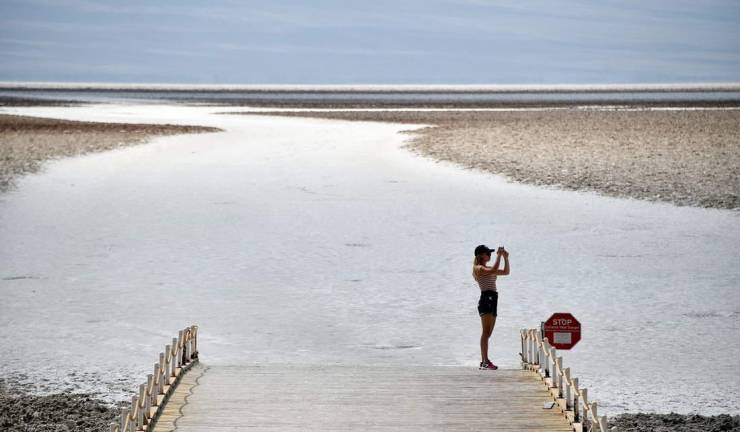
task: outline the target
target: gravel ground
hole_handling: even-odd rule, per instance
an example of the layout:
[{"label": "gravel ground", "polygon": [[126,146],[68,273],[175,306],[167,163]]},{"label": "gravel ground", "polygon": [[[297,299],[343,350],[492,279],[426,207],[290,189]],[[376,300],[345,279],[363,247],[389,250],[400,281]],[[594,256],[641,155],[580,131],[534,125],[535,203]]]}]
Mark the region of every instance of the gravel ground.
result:
[{"label": "gravel ground", "polygon": [[57,394],[42,396],[23,394],[10,395],[0,391],[0,430],[7,432],[78,432],[110,431],[110,423],[117,421],[121,410],[121,406],[110,406],[87,395],[79,394]]},{"label": "gravel ground", "polygon": [[721,415],[715,416],[687,415],[672,414],[623,414],[609,419],[609,426],[610,430],[622,432],[703,432],[740,431],[740,416]]},{"label": "gravel ground", "polygon": [[424,124],[434,125],[415,132],[415,138],[407,145],[411,150],[436,159],[455,162],[467,168],[476,168],[503,175],[515,181],[539,185],[551,185],[573,190],[595,191],[612,196],[671,202],[675,204],[714,208],[737,209],[740,203],[740,110],[627,111],[623,110],[547,110],[543,111],[465,112],[383,111],[293,112],[268,112],[259,114]]},{"label": "gravel ground", "polygon": [[0,192],[6,191],[12,187],[14,179],[23,174],[37,172],[45,160],[80,155],[86,153],[104,151],[119,147],[140,144],[154,136],[218,131],[218,129],[192,126],[99,123],[70,121],[7,115],[0,115]]}]

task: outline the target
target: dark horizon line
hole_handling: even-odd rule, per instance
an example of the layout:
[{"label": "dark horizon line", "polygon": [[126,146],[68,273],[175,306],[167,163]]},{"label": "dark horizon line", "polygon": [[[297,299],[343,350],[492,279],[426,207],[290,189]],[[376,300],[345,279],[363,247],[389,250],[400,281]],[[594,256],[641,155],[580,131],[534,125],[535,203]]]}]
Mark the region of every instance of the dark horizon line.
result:
[{"label": "dark horizon line", "polygon": [[586,92],[595,93],[630,92],[641,93],[670,92],[740,92],[740,82],[687,82],[665,83],[624,83],[596,84],[592,83],[574,84],[392,84],[219,84],[120,82],[28,81],[0,81],[0,91],[81,91],[156,92],[162,91],[177,92],[204,92],[227,93],[237,92],[302,93],[340,93],[344,92],[361,93],[440,93],[581,93]]}]

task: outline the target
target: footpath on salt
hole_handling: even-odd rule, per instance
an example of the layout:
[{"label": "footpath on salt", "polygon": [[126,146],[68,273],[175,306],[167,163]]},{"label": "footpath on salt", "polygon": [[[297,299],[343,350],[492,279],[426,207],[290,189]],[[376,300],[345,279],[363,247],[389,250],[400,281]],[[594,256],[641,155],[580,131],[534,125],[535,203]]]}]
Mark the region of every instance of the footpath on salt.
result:
[{"label": "footpath on salt", "polygon": [[504,245],[511,251],[512,275],[499,280],[499,318],[492,342],[493,359],[506,368],[518,367],[518,329],[536,326],[554,311],[572,312],[583,325],[583,338],[575,349],[562,355],[609,416],[625,411],[737,413],[740,394],[726,370],[716,367],[716,351],[731,359],[740,355],[735,336],[740,318],[740,271],[737,267],[740,226],[736,212],[675,206],[514,184],[496,176],[426,159],[401,149],[410,125],[214,114],[222,110],[206,107],[107,105],[101,106],[4,109],[0,112],[90,121],[183,124],[218,127],[225,132],[156,138],[149,144],[47,163],[41,174],[19,178],[17,189],[0,196],[0,343],[3,359],[0,377],[41,390],[98,391],[110,399],[123,399],[149,372],[161,345],[186,324],[199,324],[202,355],[209,364],[424,365],[472,366],[478,362],[479,321],[476,311],[477,292],[469,271],[476,244]]}]

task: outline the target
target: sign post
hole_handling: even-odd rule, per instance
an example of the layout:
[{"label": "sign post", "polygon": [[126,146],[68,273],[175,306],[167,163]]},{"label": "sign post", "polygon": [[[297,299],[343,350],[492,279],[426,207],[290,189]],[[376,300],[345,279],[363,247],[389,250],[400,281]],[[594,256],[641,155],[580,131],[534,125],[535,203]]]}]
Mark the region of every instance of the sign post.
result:
[{"label": "sign post", "polygon": [[571,313],[554,313],[548,320],[544,322],[543,329],[543,335],[547,338],[550,345],[557,349],[569,350],[575,346],[581,338],[581,324]]}]

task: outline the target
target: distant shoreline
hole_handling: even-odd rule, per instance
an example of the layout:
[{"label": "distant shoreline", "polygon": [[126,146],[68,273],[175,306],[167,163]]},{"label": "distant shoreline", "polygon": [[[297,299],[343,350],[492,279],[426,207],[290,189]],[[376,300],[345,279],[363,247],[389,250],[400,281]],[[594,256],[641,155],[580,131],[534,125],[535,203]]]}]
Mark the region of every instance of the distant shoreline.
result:
[{"label": "distant shoreline", "polygon": [[644,97],[633,93],[601,98],[596,94],[579,94],[578,98],[570,98],[569,94],[528,95],[524,94],[496,94],[489,97],[484,94],[468,95],[453,94],[391,93],[282,93],[267,92],[231,93],[184,92],[170,91],[163,92],[151,91],[142,92],[129,90],[99,92],[90,90],[68,91],[63,90],[49,91],[34,91],[0,92],[0,106],[72,106],[88,104],[153,103],[201,106],[290,109],[349,110],[403,109],[412,110],[439,109],[465,109],[474,110],[497,109],[557,109],[562,110],[592,108],[619,109],[688,109],[692,108],[715,109],[740,109],[740,92],[710,98],[704,93],[694,95],[666,93],[662,95],[651,93]]},{"label": "distant shoreline", "polygon": [[440,108],[456,109],[463,108],[485,109],[494,108],[550,108],[567,109],[585,106],[608,107],[703,107],[740,108],[740,83],[618,84],[544,85],[235,85],[94,83],[0,82],[0,106],[47,104],[114,103],[151,103],[217,106],[241,106],[265,108],[373,109],[382,108],[407,108],[411,109]]},{"label": "distant shoreline", "polygon": [[0,81],[0,90],[98,90],[131,91],[194,91],[223,92],[238,91],[265,92],[310,92],[321,93],[344,92],[391,93],[415,92],[444,93],[575,93],[588,92],[592,93],[603,92],[703,92],[740,91],[740,82],[695,83],[597,84],[190,84],[156,83],[56,82]]}]

